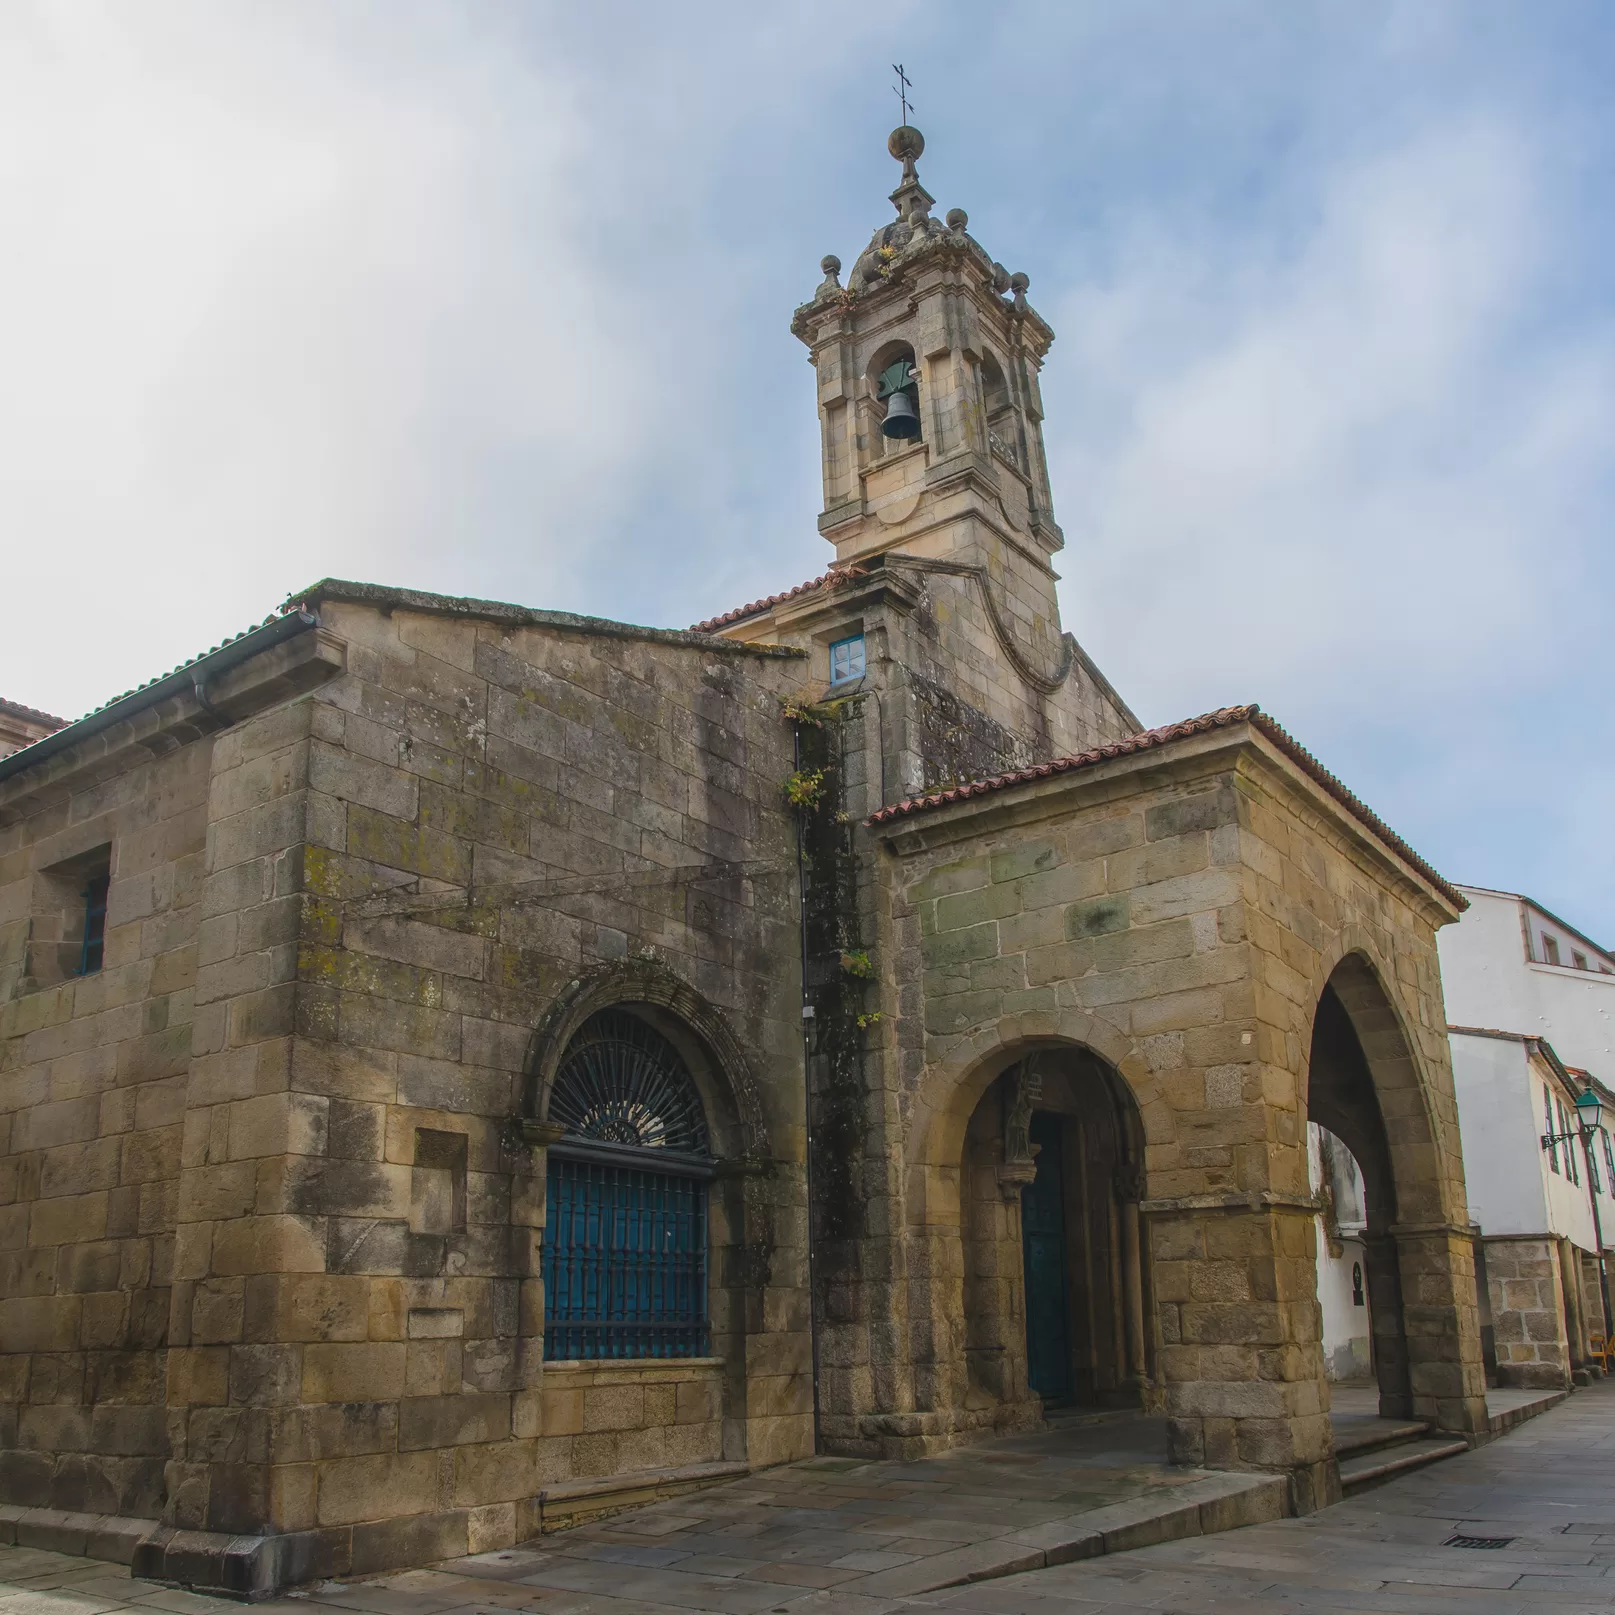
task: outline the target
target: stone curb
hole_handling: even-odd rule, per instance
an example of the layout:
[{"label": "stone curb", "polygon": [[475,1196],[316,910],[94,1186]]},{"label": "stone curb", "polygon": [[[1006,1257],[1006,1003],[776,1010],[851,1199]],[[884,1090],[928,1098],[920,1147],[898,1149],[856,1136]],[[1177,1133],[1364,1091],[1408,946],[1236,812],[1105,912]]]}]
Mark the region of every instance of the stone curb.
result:
[{"label": "stone curb", "polygon": [[138,1541],[157,1528],[157,1520],[80,1513],[12,1505],[0,1505],[0,1545],[28,1547],[127,1565],[131,1564]]},{"label": "stone curb", "polygon": [[1280,1475],[1208,1474],[1162,1492],[1074,1515],[994,1539],[951,1550],[847,1584],[839,1591],[872,1597],[906,1597],[971,1582],[982,1581],[1191,1536],[1205,1535],[1280,1518],[1290,1513],[1288,1480]]}]

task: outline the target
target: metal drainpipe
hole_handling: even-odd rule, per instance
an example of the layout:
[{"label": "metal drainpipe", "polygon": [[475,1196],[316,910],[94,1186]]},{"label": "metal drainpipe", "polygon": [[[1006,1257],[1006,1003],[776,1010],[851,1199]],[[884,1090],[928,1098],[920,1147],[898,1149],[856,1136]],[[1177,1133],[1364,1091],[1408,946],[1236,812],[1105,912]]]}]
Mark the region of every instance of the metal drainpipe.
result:
[{"label": "metal drainpipe", "polygon": [[[813,1436],[815,1454],[820,1450],[821,1418],[820,1391],[820,1325],[815,1256],[815,1227],[814,1152],[811,1077],[813,1006],[808,1000],[808,949],[807,882],[804,821],[799,810],[797,820],[797,850],[798,860],[804,1090],[807,1267],[809,1285]],[[801,773],[800,725],[793,725],[793,772]]]},{"label": "metal drainpipe", "polygon": [[1611,1337],[1611,1308],[1608,1276],[1598,1203],[1598,1184],[1600,1180],[1595,1170],[1591,1146],[1593,1130],[1579,1130],[1588,1169],[1589,1195],[1593,1216],[1598,1262],[1606,1351]]}]

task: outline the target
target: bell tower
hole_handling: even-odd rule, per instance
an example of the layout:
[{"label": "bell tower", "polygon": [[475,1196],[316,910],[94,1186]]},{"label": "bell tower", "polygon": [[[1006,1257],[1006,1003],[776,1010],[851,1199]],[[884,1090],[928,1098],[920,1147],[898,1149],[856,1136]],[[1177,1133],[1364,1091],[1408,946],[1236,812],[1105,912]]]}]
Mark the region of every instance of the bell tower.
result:
[{"label": "bell tower", "polygon": [[877,228],[843,283],[839,258],[822,260],[823,281],[791,320],[814,365],[822,439],[823,507],[817,522],[835,557],[822,576],[700,623],[697,628],[750,642],[789,645],[805,653],[804,688],[812,699],[874,697],[867,755],[848,776],[860,779],[849,812],[1076,753],[1142,729],[1141,723],[1060,620],[1052,558],[1064,542],[1052,513],[1038,377],[1054,333],[1027,300],[1028,279],[997,264],[969,232],[966,212],[956,207],[940,222],[916,169],[924,138],[905,121],[887,141],[902,174],[890,198],[896,217]]},{"label": "bell tower", "polygon": [[887,147],[903,171],[890,198],[897,217],[877,229],[842,285],[839,258],[823,259],[824,279],[811,300],[796,311],[791,330],[808,346],[817,377],[824,500],[818,528],[835,549],[837,566],[868,564],[885,552],[984,569],[1004,593],[1023,632],[1054,647],[1060,635],[1051,556],[1064,545],[1053,511],[1041,426],[1043,413],[1037,376],[1055,333],[1027,301],[1028,277],[1006,272],[969,233],[966,212],[955,207],[939,222],[916,168],[925,145],[921,132],[905,123],[891,134]]}]

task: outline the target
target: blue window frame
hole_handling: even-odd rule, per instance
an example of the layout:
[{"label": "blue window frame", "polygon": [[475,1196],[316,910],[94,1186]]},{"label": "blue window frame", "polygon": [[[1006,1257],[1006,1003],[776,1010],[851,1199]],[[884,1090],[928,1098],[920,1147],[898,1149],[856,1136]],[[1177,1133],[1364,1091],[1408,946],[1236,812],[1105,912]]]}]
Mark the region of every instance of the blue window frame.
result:
[{"label": "blue window frame", "polygon": [[864,635],[859,634],[832,643],[830,647],[830,683],[835,684],[852,681],[863,676],[866,668]]},{"label": "blue window frame", "polygon": [[1557,1175],[1560,1171],[1555,1122],[1554,1103],[1551,1091],[1544,1085],[1545,1134],[1552,1171]]},{"label": "blue window frame", "polygon": [[85,910],[78,975],[86,975],[99,972],[103,964],[109,876],[104,874],[91,878],[83,894]]},{"label": "blue window frame", "polygon": [[552,1147],[547,1193],[545,1354],[548,1359],[669,1358],[705,1355],[707,1350],[706,1283],[706,1183],[690,1176],[642,1169],[617,1161],[555,1158]]},{"label": "blue window frame", "polygon": [[610,1009],[592,1015],[569,1044],[551,1091],[547,1117],[567,1130],[549,1152],[543,1271],[546,1301],[545,1355],[549,1360],[701,1356],[708,1352],[707,1188],[713,1169],[704,1114],[693,1082],[678,1051],[654,1026],[623,1010]]}]

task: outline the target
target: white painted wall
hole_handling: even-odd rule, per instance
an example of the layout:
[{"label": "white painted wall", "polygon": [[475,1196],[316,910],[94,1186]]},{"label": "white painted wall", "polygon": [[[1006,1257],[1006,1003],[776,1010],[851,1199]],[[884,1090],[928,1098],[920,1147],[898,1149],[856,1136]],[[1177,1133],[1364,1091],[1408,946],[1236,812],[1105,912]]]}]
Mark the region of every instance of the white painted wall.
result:
[{"label": "white painted wall", "polygon": [[[1333,1187],[1341,1255],[1332,1254],[1324,1216],[1316,1217],[1317,1285],[1326,1376],[1331,1380],[1363,1378],[1372,1374],[1365,1257],[1361,1240],[1352,1236],[1366,1221],[1360,1168],[1337,1139],[1334,1147],[1349,1170],[1334,1174]],[[1322,1130],[1315,1124],[1308,1124],[1309,1176],[1314,1193],[1323,1183],[1324,1167],[1320,1142]]]},{"label": "white painted wall", "polygon": [[[1326,1375],[1331,1381],[1369,1377],[1372,1373],[1369,1314],[1366,1293],[1366,1264],[1361,1241],[1349,1238],[1341,1240],[1341,1256],[1331,1257],[1323,1230],[1320,1225],[1318,1287]],[[1360,1292],[1354,1282],[1354,1267],[1362,1277]],[[1363,1298],[1360,1304],[1354,1298],[1359,1292]]]},{"label": "white painted wall", "polygon": [[[1442,928],[1437,935],[1448,1024],[1481,1027],[1547,1038],[1565,1064],[1589,1070],[1607,1084],[1615,1085],[1615,956],[1582,939],[1523,897],[1463,886],[1471,906],[1456,924]],[[1544,962],[1543,935],[1558,939],[1561,963],[1558,967]],[[1590,968],[1581,971],[1570,964],[1575,951],[1587,957]]]},{"label": "white painted wall", "polygon": [[[1539,1140],[1548,1129],[1543,1096],[1551,1091],[1556,1098],[1553,1131],[1560,1131],[1560,1106],[1569,1114],[1568,1127],[1575,1128],[1571,1097],[1542,1055],[1533,1056],[1525,1039],[1454,1032],[1450,1035],[1470,1216],[1487,1235],[1559,1235],[1590,1251],[1596,1248],[1586,1165],[1578,1139],[1568,1146],[1575,1151],[1575,1178],[1570,1174],[1565,1144],[1557,1146],[1558,1171]],[[1615,1197],[1601,1164],[1599,1201],[1606,1248],[1615,1246]]]},{"label": "white painted wall", "polygon": [[[1557,1084],[1545,1059],[1532,1060],[1522,1038],[1543,1038],[1565,1065],[1589,1071],[1606,1086],[1615,1086],[1615,954],[1585,939],[1524,896],[1462,886],[1471,906],[1457,923],[1437,932],[1448,1027],[1484,1028],[1515,1035],[1509,1041],[1452,1033],[1451,1040],[1471,1216],[1489,1234],[1560,1233],[1589,1251],[1595,1248],[1586,1166],[1576,1142],[1579,1185],[1566,1173],[1563,1145],[1556,1174],[1539,1140],[1547,1128],[1542,1107],[1543,1084]],[[1605,1248],[1615,1248],[1615,1196],[1599,1139],[1595,1142]],[[1560,964],[1547,964],[1544,937],[1556,942]],[[1573,966],[1577,953],[1587,960],[1586,970]],[[1571,1095],[1559,1093],[1568,1108]]]}]

